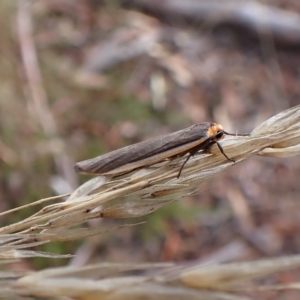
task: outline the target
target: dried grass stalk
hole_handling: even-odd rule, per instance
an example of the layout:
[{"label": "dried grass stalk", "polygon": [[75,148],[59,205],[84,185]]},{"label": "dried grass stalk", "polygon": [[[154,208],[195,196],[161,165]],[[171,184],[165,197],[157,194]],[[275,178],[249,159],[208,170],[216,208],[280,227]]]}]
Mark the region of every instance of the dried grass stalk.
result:
[{"label": "dried grass stalk", "polygon": [[[178,158],[166,163],[160,163],[134,172],[119,178],[113,178],[106,176],[98,176],[88,181],[71,194],[66,201],[47,206],[23,221],[0,228],[0,262],[4,263],[22,257],[37,256],[57,258],[65,256],[26,250],[26,248],[50,242],[72,240],[98,234],[121,227],[134,225],[113,226],[97,228],[73,228],[93,218],[119,218],[138,217],[151,213],[162,206],[185,196],[195,187],[215,174],[235,165],[224,157],[217,147],[213,146],[210,153],[200,153],[191,158],[186,165],[179,180],[176,175],[186,157]],[[178,299],[247,299],[243,297],[225,293],[202,291],[206,288],[225,291],[230,290],[237,283],[277,271],[299,266],[300,260],[299,255],[282,259],[216,266],[197,267],[185,270],[181,266],[159,275],[124,276],[120,272],[134,269],[149,269],[143,265],[99,265],[75,269],[66,268],[42,271],[24,277],[17,281],[4,281],[0,287],[1,295],[14,295],[27,294],[49,296],[61,295],[75,296],[79,299],[146,299],[169,299],[170,297]],[[225,152],[238,163],[254,154],[275,157],[286,157],[300,154],[300,105],[281,112],[264,122],[253,130],[250,136],[243,136],[230,137],[221,142]],[[103,279],[89,279],[88,274],[106,274]],[[37,201],[37,203],[54,200],[55,197]],[[299,288],[299,284],[289,285],[289,288]],[[115,199],[119,199],[119,203],[114,203]],[[12,213],[16,209],[2,214]],[[32,204],[18,208],[23,209]],[[115,276],[110,276],[111,271]],[[2,277],[6,278],[5,272]]]}]

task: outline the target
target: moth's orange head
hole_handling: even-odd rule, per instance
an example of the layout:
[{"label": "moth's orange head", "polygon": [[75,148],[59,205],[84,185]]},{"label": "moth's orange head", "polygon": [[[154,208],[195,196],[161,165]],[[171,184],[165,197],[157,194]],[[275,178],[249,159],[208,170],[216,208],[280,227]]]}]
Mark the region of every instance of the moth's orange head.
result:
[{"label": "moth's orange head", "polygon": [[207,133],[208,137],[212,137],[215,141],[221,140],[224,136],[224,130],[222,125],[215,123],[211,123],[211,127],[208,129]]}]

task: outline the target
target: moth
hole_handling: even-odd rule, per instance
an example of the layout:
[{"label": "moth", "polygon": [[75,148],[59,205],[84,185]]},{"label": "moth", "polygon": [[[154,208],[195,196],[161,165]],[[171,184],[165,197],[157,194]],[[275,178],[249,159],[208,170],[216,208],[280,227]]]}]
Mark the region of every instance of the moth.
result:
[{"label": "moth", "polygon": [[191,126],[185,129],[137,143],[119,149],[97,157],[82,161],[76,163],[74,169],[79,173],[98,175],[111,175],[118,176],[126,174],[138,169],[152,165],[165,160],[183,156],[188,154],[179,171],[177,178],[179,178],[184,166],[193,155],[200,151],[207,151],[213,144],[217,144],[220,151],[229,161],[235,162],[233,159],[228,157],[221,146],[218,141],[222,139],[225,135],[246,136],[250,134],[235,134],[226,132],[220,124],[208,122],[203,122]]}]

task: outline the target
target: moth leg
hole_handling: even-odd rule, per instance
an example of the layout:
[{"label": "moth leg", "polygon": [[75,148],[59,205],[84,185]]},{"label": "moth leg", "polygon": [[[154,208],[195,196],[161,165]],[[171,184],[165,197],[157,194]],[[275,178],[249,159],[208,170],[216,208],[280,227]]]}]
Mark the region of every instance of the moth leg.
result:
[{"label": "moth leg", "polygon": [[235,164],[235,160],[231,158],[228,157],[224,151],[223,147],[216,141],[215,142],[217,145],[221,153],[230,161],[234,162]]},{"label": "moth leg", "polygon": [[189,153],[188,157],[186,159],[181,166],[179,172],[177,176],[177,178],[179,178],[183,169],[184,166],[188,161],[193,154]]}]

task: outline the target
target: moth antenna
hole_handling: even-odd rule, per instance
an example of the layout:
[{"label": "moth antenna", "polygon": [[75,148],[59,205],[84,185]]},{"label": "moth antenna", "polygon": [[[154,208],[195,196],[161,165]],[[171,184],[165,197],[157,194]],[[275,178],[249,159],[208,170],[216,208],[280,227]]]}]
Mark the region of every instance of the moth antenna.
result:
[{"label": "moth antenna", "polygon": [[236,134],[227,132],[223,130],[223,133],[227,135],[236,136],[250,136],[250,134],[249,133],[245,134],[241,134],[237,133]]}]

